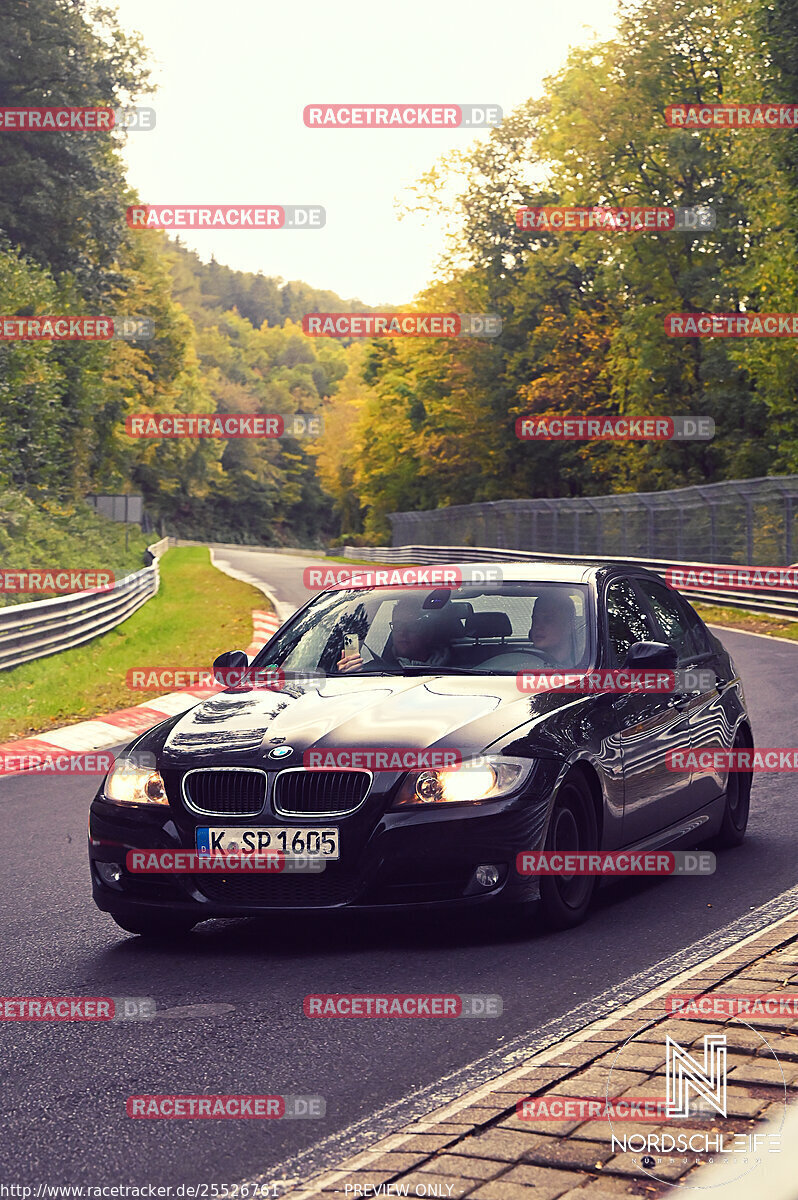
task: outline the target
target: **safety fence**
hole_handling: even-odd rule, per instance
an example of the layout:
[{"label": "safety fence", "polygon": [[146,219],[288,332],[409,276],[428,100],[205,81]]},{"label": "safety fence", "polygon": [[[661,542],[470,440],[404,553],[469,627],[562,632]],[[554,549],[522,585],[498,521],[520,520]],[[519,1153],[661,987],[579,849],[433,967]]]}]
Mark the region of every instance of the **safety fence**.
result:
[{"label": "safety fence", "polygon": [[798,474],[722,482],[651,493],[624,493],[593,497],[507,500],[452,506],[434,510],[390,513],[393,547],[417,544],[475,546],[554,554],[629,556],[735,564],[790,564],[798,554]]},{"label": "safety fence", "polygon": [[113,589],[96,592],[80,592],[0,609],[0,670],[12,668],[29,661],[75,647],[110,630],[121,623],[157,593],[160,581],[158,560],[168,547],[170,539],[164,538],[147,548],[148,566],[115,582]]},{"label": "safety fence", "polygon": [[[386,564],[416,564],[484,562],[572,562],[576,555],[539,553],[483,547],[408,545],[395,547],[377,547],[345,546],[339,553],[345,557]],[[782,616],[791,619],[798,619],[798,591],[740,585],[722,590],[686,584],[678,588],[695,601]],[[578,561],[592,564],[619,563],[645,567],[664,576],[668,569],[688,570],[692,568],[713,565],[705,562],[618,557],[605,555],[591,556],[579,554]]]}]

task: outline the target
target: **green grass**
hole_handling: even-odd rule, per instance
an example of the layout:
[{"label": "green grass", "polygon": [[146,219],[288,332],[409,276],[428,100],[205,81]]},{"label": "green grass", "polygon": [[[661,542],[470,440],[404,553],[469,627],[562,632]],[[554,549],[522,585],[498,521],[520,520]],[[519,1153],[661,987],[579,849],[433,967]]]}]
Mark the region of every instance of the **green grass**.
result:
[{"label": "green grass", "polygon": [[214,658],[225,649],[245,649],[253,639],[251,609],[270,610],[272,605],[260,591],[211,567],[209,551],[201,547],[171,549],[160,561],[160,592],[116,629],[77,648],[34,661],[3,673],[3,702],[0,720],[0,741],[26,736],[137,704],[174,689],[161,687],[149,692],[131,691],[126,684],[126,672],[132,668],[209,669]]},{"label": "green grass", "polygon": [[783,618],[766,614],[755,613],[735,608],[694,604],[693,606],[706,623],[729,627],[743,631],[760,633],[798,641],[798,621]]}]

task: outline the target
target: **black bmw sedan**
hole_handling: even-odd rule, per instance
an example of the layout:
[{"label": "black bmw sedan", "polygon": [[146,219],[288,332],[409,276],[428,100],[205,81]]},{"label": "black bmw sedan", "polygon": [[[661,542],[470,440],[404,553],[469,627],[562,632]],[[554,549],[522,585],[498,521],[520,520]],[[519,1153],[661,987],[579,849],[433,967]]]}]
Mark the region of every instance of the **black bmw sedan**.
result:
[{"label": "black bmw sedan", "polygon": [[[315,596],[283,625],[250,664],[243,652],[231,651],[215,661],[216,672],[239,669],[237,682],[131,741],[101,784],[89,813],[89,858],[94,901],[128,932],[154,936],[177,935],[210,918],[252,916],[279,910],[420,908],[535,905],[553,928],[574,925],[587,915],[597,882],[594,874],[521,874],[517,857],[527,851],[671,850],[742,842],[748,818],[751,772],[725,770],[715,754],[692,756],[686,769],[672,769],[690,749],[726,751],[754,746],[741,681],[728,653],[682,596],[651,571],[617,564],[599,565],[575,562],[504,563],[457,568],[457,581],[443,586],[338,585]],[[133,851],[190,852],[183,864],[227,863],[219,855],[279,855],[279,870],[132,869]],[[591,671],[669,670],[674,678],[667,690],[596,691],[559,685]]]}]

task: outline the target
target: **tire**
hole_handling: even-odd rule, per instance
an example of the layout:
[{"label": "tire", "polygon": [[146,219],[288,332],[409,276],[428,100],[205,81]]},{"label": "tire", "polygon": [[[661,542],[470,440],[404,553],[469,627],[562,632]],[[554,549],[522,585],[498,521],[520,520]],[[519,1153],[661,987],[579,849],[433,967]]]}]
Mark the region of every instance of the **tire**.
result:
[{"label": "tire", "polygon": [[[740,845],[744,841],[749,816],[750,804],[750,796],[753,779],[752,771],[738,772],[729,772],[728,776],[723,818],[721,826],[713,841],[718,848],[727,848]],[[750,742],[742,732],[737,732],[732,749],[750,748]]]},{"label": "tire", "polygon": [[[582,774],[573,773],[563,781],[552,811],[545,846],[546,850],[590,852],[597,849],[598,837],[596,814],[590,790]],[[550,929],[563,929],[575,927],[585,920],[590,909],[597,881],[595,876],[563,876],[542,876],[540,880],[540,896],[544,922]]]},{"label": "tire", "polygon": [[171,917],[167,915],[149,915],[122,917],[111,914],[115,923],[126,932],[144,937],[153,940],[160,940],[164,941],[181,937],[188,934],[197,923],[189,918]]}]

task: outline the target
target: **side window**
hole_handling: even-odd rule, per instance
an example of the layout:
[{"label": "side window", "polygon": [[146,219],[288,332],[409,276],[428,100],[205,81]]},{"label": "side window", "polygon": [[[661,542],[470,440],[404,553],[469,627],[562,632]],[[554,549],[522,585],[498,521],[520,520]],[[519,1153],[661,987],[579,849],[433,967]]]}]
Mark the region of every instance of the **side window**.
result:
[{"label": "side window", "polygon": [[698,614],[686,599],[680,596],[680,606],[685,612],[688,625],[695,648],[699,654],[716,654],[716,648],[713,644],[711,634]]},{"label": "side window", "polygon": [[606,593],[606,602],[609,642],[609,666],[614,667],[622,666],[629,648],[634,642],[658,640],[634,590],[628,580],[622,579],[611,582]]},{"label": "side window", "polygon": [[640,590],[649,600],[655,618],[666,640],[676,651],[679,659],[688,659],[696,654],[696,645],[693,639],[688,614],[677,596],[663,585],[649,579],[639,579],[637,583]]}]

